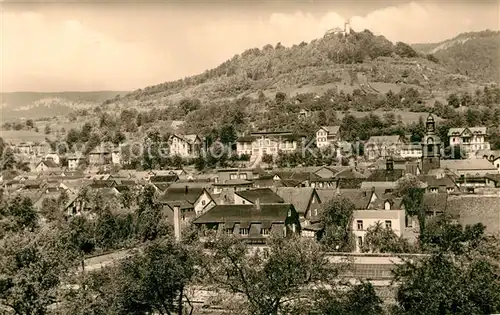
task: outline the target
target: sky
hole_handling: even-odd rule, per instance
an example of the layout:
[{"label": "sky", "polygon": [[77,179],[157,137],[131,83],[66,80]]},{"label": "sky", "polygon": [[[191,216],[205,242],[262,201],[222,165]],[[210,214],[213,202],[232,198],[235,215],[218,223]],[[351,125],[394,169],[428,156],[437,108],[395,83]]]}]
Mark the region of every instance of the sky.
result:
[{"label": "sky", "polygon": [[383,35],[393,42],[422,43],[437,42],[451,38],[463,32],[500,29],[500,0],[443,0],[439,1],[351,0],[280,0],[269,1],[189,0],[139,3],[139,0],[109,0],[104,3],[75,0],[45,2],[37,1],[17,3],[0,0],[0,92],[25,91],[57,91],[132,90],[193,75],[214,67],[247,49],[281,42],[285,47],[322,37],[327,30],[343,26],[345,19],[350,19],[352,28],[356,31],[368,29],[377,35]]}]

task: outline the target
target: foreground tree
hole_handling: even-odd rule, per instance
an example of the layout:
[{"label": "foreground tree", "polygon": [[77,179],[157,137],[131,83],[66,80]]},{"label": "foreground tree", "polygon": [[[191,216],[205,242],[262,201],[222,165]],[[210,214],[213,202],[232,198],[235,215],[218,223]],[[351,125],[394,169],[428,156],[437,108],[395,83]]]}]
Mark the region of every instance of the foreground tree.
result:
[{"label": "foreground tree", "polygon": [[398,267],[395,272],[395,280],[400,283],[396,297],[399,307],[400,314],[430,314],[494,314],[500,312],[500,281],[498,265],[483,258],[458,257],[441,254],[437,254],[414,262],[407,262],[403,265]]},{"label": "foreground tree", "polygon": [[9,225],[9,229],[15,232],[26,230],[33,231],[38,228],[38,223],[39,217],[38,213],[34,208],[31,200],[28,197],[22,198],[18,196],[8,201],[0,212],[2,212],[4,216],[6,216],[10,223]]},{"label": "foreground tree", "polygon": [[333,290],[323,290],[319,293],[319,297],[313,306],[316,312],[320,314],[331,315],[357,315],[359,314],[374,315],[384,314],[382,307],[383,301],[377,295],[373,286],[368,282],[364,282],[355,285],[349,284],[345,284],[341,289]]},{"label": "foreground tree", "polygon": [[7,238],[0,248],[0,308],[12,310],[16,315],[48,314],[48,307],[57,302],[57,298],[60,293],[62,279],[66,276],[73,265],[74,255],[66,250],[63,245],[59,242],[56,233],[43,231],[37,234],[30,232],[23,232]]},{"label": "foreground tree", "polygon": [[321,220],[323,226],[323,230],[321,234],[321,243],[331,250],[348,252],[352,250],[354,245],[351,228],[353,212],[356,206],[348,199],[343,197],[336,197],[323,204],[322,203]]},{"label": "foreground tree", "polygon": [[407,240],[397,236],[392,229],[384,227],[381,222],[377,222],[376,224],[369,227],[366,232],[364,241],[362,247],[362,252],[387,253],[408,253],[412,251],[412,249]]},{"label": "foreground tree", "polygon": [[500,270],[498,262],[500,258],[500,248],[498,240],[494,237],[484,235],[484,227],[480,225],[469,226],[464,229],[458,224],[432,222],[426,235],[430,239],[425,245],[427,249],[430,243],[432,245],[431,254],[418,259],[408,260],[394,270],[394,279],[399,285],[396,298],[398,305],[398,313],[411,315],[418,314],[492,314],[500,312]]},{"label": "foreground tree", "polygon": [[[301,238],[293,238],[287,239],[274,236],[270,240],[268,250],[255,250],[252,254],[246,244],[237,239],[230,237],[222,237],[211,243],[213,252],[205,257],[206,262],[201,265],[203,273],[209,283],[216,289],[236,295],[232,302],[240,301],[247,314],[277,314],[297,302],[310,299],[306,293],[313,291],[320,281],[327,283],[330,278],[337,276],[340,268],[327,263],[326,258],[315,241]],[[238,308],[239,312],[243,308]]]},{"label": "foreground tree", "polygon": [[89,277],[81,288],[71,294],[65,308],[73,314],[114,314],[118,315],[135,314],[162,314],[166,315],[175,314],[192,314],[192,307],[184,307],[184,300],[190,301],[187,292],[187,286],[190,282],[194,274],[195,255],[185,247],[170,240],[165,240],[160,242],[155,242],[145,247],[143,252],[138,252],[120,263],[117,267],[103,270]]}]

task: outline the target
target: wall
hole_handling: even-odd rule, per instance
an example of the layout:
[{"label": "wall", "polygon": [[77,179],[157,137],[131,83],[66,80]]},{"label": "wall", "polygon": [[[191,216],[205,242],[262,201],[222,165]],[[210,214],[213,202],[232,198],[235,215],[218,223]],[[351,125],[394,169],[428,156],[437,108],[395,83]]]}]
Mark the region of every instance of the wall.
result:
[{"label": "wall", "polygon": [[[360,253],[360,249],[358,241],[358,237],[362,237],[363,243],[366,231],[369,227],[374,225],[378,222],[381,222],[383,227],[385,228],[385,221],[390,221],[392,230],[394,231],[396,235],[401,236],[405,229],[405,215],[404,210],[356,210],[353,214],[353,221],[352,226],[353,232],[356,237],[356,251]],[[363,223],[363,229],[358,231],[357,221],[362,219]]]},{"label": "wall", "polygon": [[205,191],[204,191],[198,198],[194,204],[194,208],[196,215],[198,215],[207,211],[213,207],[215,206],[215,204],[209,194]]},{"label": "wall", "polygon": [[234,194],[234,204],[252,204],[251,202],[243,198],[237,194]]}]

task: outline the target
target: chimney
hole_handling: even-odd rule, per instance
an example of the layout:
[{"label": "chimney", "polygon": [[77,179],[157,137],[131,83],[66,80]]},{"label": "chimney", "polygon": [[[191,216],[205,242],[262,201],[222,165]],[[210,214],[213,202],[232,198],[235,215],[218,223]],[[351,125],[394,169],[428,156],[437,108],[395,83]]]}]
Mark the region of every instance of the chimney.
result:
[{"label": "chimney", "polygon": [[257,210],[261,210],[260,198],[257,198],[255,202],[255,207]]},{"label": "chimney", "polygon": [[174,213],[173,215],[174,227],[174,232],[176,242],[181,240],[181,214],[180,207],[179,205],[175,205],[173,209]]},{"label": "chimney", "polygon": [[189,188],[188,184],[187,186],[186,184],[184,194],[188,194]]}]

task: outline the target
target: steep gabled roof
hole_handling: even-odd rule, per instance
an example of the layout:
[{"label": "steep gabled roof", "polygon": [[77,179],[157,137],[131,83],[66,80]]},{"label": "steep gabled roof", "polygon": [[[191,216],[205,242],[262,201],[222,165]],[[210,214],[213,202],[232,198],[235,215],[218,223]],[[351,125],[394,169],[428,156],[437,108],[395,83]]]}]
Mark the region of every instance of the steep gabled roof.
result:
[{"label": "steep gabled roof", "polygon": [[247,190],[237,191],[234,193],[245,199],[253,203],[254,203],[259,199],[261,204],[264,203],[283,203],[284,199],[274,192],[269,188],[259,188],[257,189],[251,189]]},{"label": "steep gabled roof", "polygon": [[355,206],[357,211],[358,210],[363,210],[367,209],[368,206],[372,196],[372,193],[367,191],[366,192],[356,189],[341,189],[340,192],[340,197],[343,197],[349,199]]},{"label": "steep gabled roof", "polygon": [[338,134],[340,129],[340,126],[321,126],[321,129],[324,129],[329,134]]},{"label": "steep gabled roof", "polygon": [[402,137],[398,135],[383,135],[381,136],[371,136],[366,143],[367,144],[394,144],[400,142],[402,139]]},{"label": "steep gabled roof", "polygon": [[184,200],[190,202],[191,204],[195,203],[198,198],[206,189],[202,187],[194,187],[187,185],[175,185],[173,184],[165,190],[163,194],[160,199],[160,202],[164,203],[168,203],[174,201],[179,201]]},{"label": "steep gabled roof", "polygon": [[469,171],[480,170],[485,170],[498,171],[492,163],[485,159],[467,159],[465,160],[441,160],[441,168],[447,168],[454,171],[464,171],[471,170]]},{"label": "steep gabled roof", "polygon": [[40,161],[37,165],[37,167],[41,164],[43,164],[47,166],[49,168],[57,168],[60,166],[54,162],[54,161],[50,159],[47,159],[45,160]]},{"label": "steep gabled roof", "polygon": [[352,169],[346,169],[335,174],[334,177],[334,178],[339,179],[341,178],[346,179],[365,179],[366,177],[366,175],[360,173]]},{"label": "steep gabled roof", "polygon": [[421,175],[417,178],[422,182],[427,184],[429,188],[440,187],[453,188],[456,186],[455,182],[451,177],[446,175],[441,178],[437,178],[436,176],[428,175]]},{"label": "steep gabled roof", "polygon": [[466,127],[464,128],[450,128],[448,132],[448,136],[461,136],[465,133],[470,133],[480,135],[486,135],[487,131],[487,127]]},{"label": "steep gabled roof", "polygon": [[374,170],[366,179],[366,181],[373,182],[394,182],[396,181],[403,176],[403,172],[404,173],[402,169],[395,169],[391,171],[385,170]]},{"label": "steep gabled roof", "polygon": [[287,203],[293,204],[297,212],[303,215],[305,215],[309,205],[310,200],[315,192],[315,188],[305,187],[281,187],[277,189],[277,194]]},{"label": "steep gabled roof", "polygon": [[445,212],[448,208],[448,194],[446,193],[426,193],[423,197],[423,204],[427,207],[427,211],[430,212]]},{"label": "steep gabled roof", "polygon": [[170,182],[174,182],[178,180],[179,178],[179,176],[175,174],[171,175],[160,175],[152,176],[148,179],[152,182],[166,182],[166,183]]},{"label": "steep gabled roof", "polygon": [[278,204],[261,204],[259,209],[254,205],[218,205],[209,210],[193,221],[194,224],[217,223],[223,223],[227,222],[238,223],[244,222],[249,223],[257,223],[268,222],[272,224],[275,223],[285,223],[289,211],[295,212],[293,205],[289,204],[280,203]]}]

